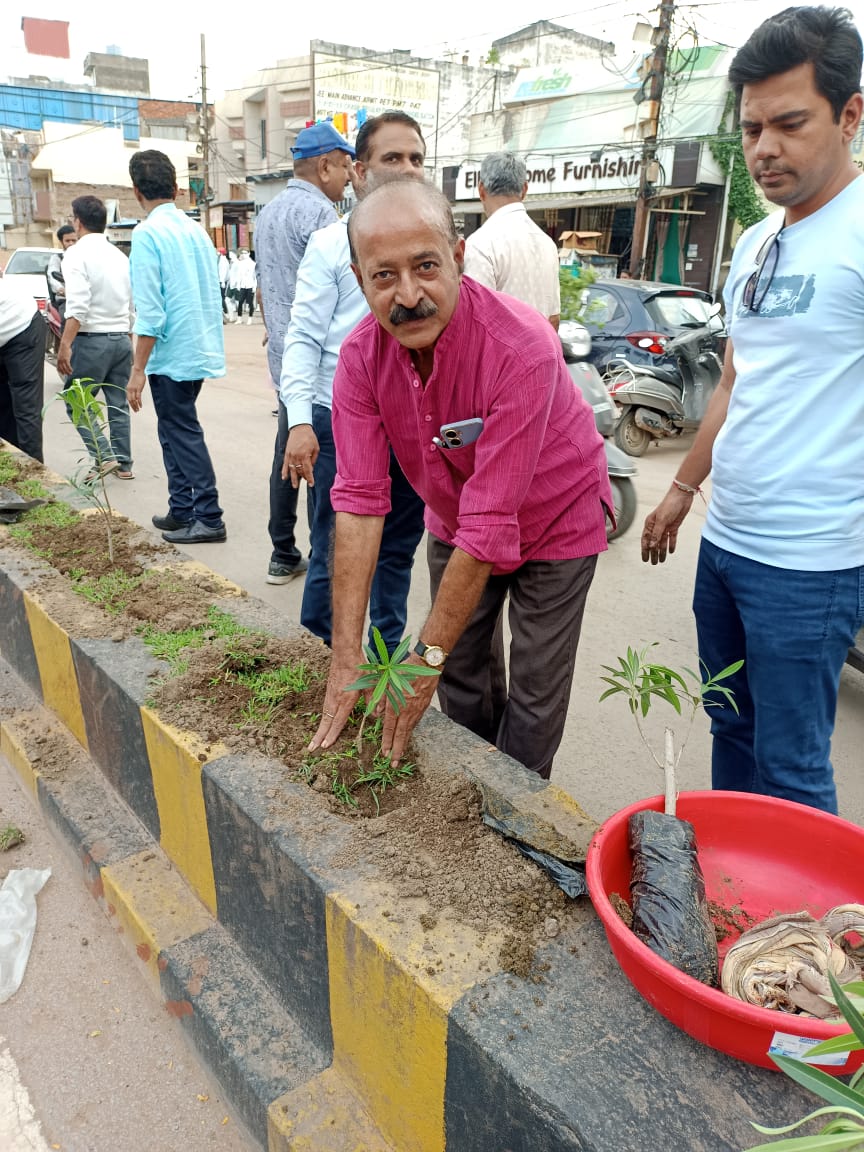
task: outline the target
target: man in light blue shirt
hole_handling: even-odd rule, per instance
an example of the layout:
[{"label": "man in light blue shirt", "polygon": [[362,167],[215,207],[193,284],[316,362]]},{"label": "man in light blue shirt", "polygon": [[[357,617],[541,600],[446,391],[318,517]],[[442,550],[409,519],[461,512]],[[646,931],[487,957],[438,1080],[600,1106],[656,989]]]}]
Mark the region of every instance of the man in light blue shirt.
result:
[{"label": "man in light blue shirt", "polygon": [[166,154],[151,149],[134,155],[129,166],[134,192],[147,217],[133,230],[130,263],[134,305],[137,313],[135,355],[127,392],[132,412],[140,411],[144,387],[149,381],[169,488],[169,508],[167,516],[153,516],[153,522],[169,542],[181,544],[220,542],[227,538],[213,468],[196,411],[196,402],[204,379],[225,376],[221,296],[213,245],[203,229],[175,206],[177,191],[175,168]]},{"label": "man in light blue shirt", "polygon": [[[290,430],[280,473],[296,488],[301,477],[308,482],[313,503],[310,527],[312,550],[301,609],[301,623],[330,645],[332,628],[331,592],[328,559],[335,518],[329,495],[337,471],[331,419],[333,380],[342,342],[369,310],[351,267],[346,218],[312,234],[299,270],[281,366],[280,395]],[[423,532],[423,503],[408,483],[391,452],[391,511],[386,518],[370,602],[371,624],[379,629],[391,653],[402,639],[407,615],[407,600],[414,554]],[[388,112],[367,121],[358,133],[353,184],[359,198],[388,178],[424,177],[425,144],[418,124],[407,113]]]},{"label": "man in light blue shirt", "polygon": [[[256,271],[258,278],[261,310],[267,332],[268,365],[274,385],[279,380],[284,338],[291,316],[298,268],[314,231],[338,220],[334,204],[343,198],[349,178],[354,150],[328,121],[300,130],[292,148],[294,177],[280,194],[260,211],[255,230]],[[268,528],[273,548],[266,578],[269,584],[286,584],[308,567],[296,546],[294,535],[298,494],[296,488],[282,478],[282,466],[289,428],[282,403],[278,407],[279,418],[270,479],[270,516]]]}]

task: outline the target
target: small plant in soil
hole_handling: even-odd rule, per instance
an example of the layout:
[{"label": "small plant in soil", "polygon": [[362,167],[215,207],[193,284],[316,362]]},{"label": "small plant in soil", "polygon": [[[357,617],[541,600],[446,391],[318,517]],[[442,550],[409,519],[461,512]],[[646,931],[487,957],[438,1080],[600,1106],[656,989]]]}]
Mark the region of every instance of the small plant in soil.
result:
[{"label": "small plant in soil", "polygon": [[67,478],[73,489],[97,510],[105,528],[109,562],[114,563],[114,529],[112,508],[106,482],[107,469],[110,462],[102,458],[99,440],[103,441],[110,432],[106,406],[96,394],[96,389],[104,386],[88,378],[75,378],[48,403],[59,399],[65,402],[72,423],[77,429],[88,433],[95,450],[95,461],[88,457],[87,470],[84,474],[78,473]]},{"label": "small plant in soil", "polygon": [[767,1127],[751,1121],[752,1126],[763,1135],[786,1136],[810,1122],[832,1117],[816,1134],[760,1144],[750,1152],[766,1152],[770,1150],[795,1149],[805,1152],[828,1152],[832,1150],[851,1150],[864,1148],[864,1066],[845,1083],[809,1065],[809,1061],[832,1054],[856,1051],[864,1048],[864,1000],[864,983],[856,982],[840,986],[829,971],[829,979],[834,1000],[851,1029],[849,1033],[829,1039],[810,1049],[807,1054],[808,1063],[798,1059],[774,1055],[772,1059],[786,1075],[825,1101],[828,1106],[817,1109],[796,1123],[781,1127]]},{"label": "small plant in soil", "polygon": [[[394,767],[389,757],[373,750],[380,739],[382,724],[380,718],[363,730],[362,740],[367,747],[358,750],[356,737],[349,747],[306,756],[297,769],[298,776],[306,783],[311,785],[319,778],[330,776],[330,792],[341,802],[353,808],[358,807],[355,794],[358,789],[366,789],[371,797],[376,815],[380,815],[381,799],[384,792],[414,777],[416,769],[412,763],[404,762]],[[367,715],[358,708],[352,715],[349,723],[362,724]],[[320,716],[313,713],[308,716],[311,731],[317,727]]]},{"label": "small plant in soil", "polygon": [[358,729],[356,745],[359,752],[362,748],[363,732],[366,721],[386,697],[397,716],[407,702],[407,696],[416,694],[412,685],[416,678],[440,675],[439,670],[405,661],[411,642],[410,636],[403,639],[391,655],[388,651],[379,630],[373,626],[372,635],[376,651],[369,645],[363,646],[367,662],[356,665],[361,676],[347,687],[345,691],[363,691],[369,693],[365,710]]},{"label": "small plant in soil", "polygon": [[0,852],[4,852],[8,851],[24,842],[25,838],[23,831],[17,827],[11,824],[0,830]]},{"label": "small plant in soil", "polygon": [[[663,813],[644,808],[630,816],[628,830],[633,861],[631,878],[632,930],[637,937],[663,959],[700,982],[713,986],[718,982],[719,966],[716,936],[707,901],[703,874],[699,862],[694,829],[690,823],[677,819],[675,773],[699,708],[728,704],[737,711],[732,690],[722,682],[744,666],[740,660],[712,676],[706,668],[702,680],[688,669],[680,671],[647,660],[650,646],[639,651],[628,646],[626,657],[618,657],[618,667],[603,666],[608,675],[600,679],[609,686],[599,700],[623,693],[640,736],[655,763],[664,770],[665,792]],[[665,700],[679,716],[686,716],[687,728],[676,755],[673,729],[666,726],[662,761],[655,751],[642,725],[655,699]]]}]

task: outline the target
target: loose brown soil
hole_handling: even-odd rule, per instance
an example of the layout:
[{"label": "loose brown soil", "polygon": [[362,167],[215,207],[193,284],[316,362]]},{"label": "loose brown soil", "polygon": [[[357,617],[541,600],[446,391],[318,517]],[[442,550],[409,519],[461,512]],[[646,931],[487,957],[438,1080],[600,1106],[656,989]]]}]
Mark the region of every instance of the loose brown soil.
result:
[{"label": "loose brown soil", "polygon": [[[308,757],[307,746],[320,718],[330,652],[314,638],[288,642],[257,634],[225,639],[207,633],[204,647],[189,651],[189,669],[180,677],[154,681],[151,703],[168,722],[198,735],[206,746],[220,745],[234,751],[254,750],[284,762],[286,787],[269,791],[271,828],[285,824],[313,835],[324,814],[331,813],[352,824],[351,847],[335,865],[375,871],[392,879],[400,903],[393,916],[417,915],[423,931],[431,931],[441,919],[463,923],[483,937],[503,938],[498,961],[505,970],[540,981],[543,973],[535,962],[535,947],[583,921],[590,914],[587,903],[569,900],[543,871],[481,822],[481,796],[468,780],[443,772],[418,772],[382,791],[354,783],[359,761],[352,754],[338,763]],[[108,636],[120,640],[152,622],[161,631],[178,631],[206,624],[209,606],[225,592],[218,580],[185,568],[169,567],[176,552],[121,516],[115,518],[115,559],[108,561],[104,526],[99,516],[89,512],[67,527],[33,527],[33,544],[57,571],[40,579],[36,592],[59,625],[79,636]],[[310,686],[287,694],[265,718],[248,714],[252,690],[242,677],[252,669],[257,675],[302,664]],[[118,596],[110,614],[73,591],[75,581],[109,579],[118,572],[142,582]],[[368,769],[377,747],[374,730],[364,742],[359,765]],[[351,753],[357,724],[353,720],[334,752]],[[333,795],[334,778],[351,791],[354,808]],[[24,464],[27,475],[41,479],[38,465]],[[445,962],[430,955],[430,974]],[[0,529],[0,541],[13,543],[6,530]],[[287,786],[308,783],[306,790]]]},{"label": "loose brown soil", "polygon": [[732,936],[736,937],[751,927],[755,922],[754,918],[744,911],[739,904],[728,908],[712,900],[708,900],[708,907],[709,915],[714,926],[715,935],[718,943],[723,941]]},{"label": "loose brown soil", "polygon": [[[194,730],[210,747],[218,742],[234,751],[256,750],[285,762],[285,783],[308,782],[308,791],[273,789],[268,795],[273,826],[285,825],[314,832],[324,811],[352,823],[351,848],[334,861],[335,866],[358,868],[369,866],[393,880],[404,913],[405,901],[422,900],[421,926],[430,931],[440,916],[453,918],[475,930],[481,938],[504,931],[498,962],[505,970],[539,979],[534,957],[536,946],[586,917],[586,908],[570,901],[538,867],[481,822],[481,795],[468,780],[445,773],[420,772],[373,797],[369,787],[355,784],[356,761],[350,758],[334,768],[327,758],[309,756],[307,747],[320,719],[330,652],[314,639],[286,642],[256,635],[229,640],[218,639],[190,655],[189,669],[181,676],[159,684],[152,701],[163,718],[179,727]],[[236,669],[245,667],[254,656],[258,673],[302,662],[313,682],[307,690],[286,696],[267,724],[248,724],[243,718],[252,692],[237,679]],[[332,791],[333,774],[351,789],[356,809],[335,798]],[[354,719],[333,751],[352,752],[357,727]],[[370,766],[377,742],[364,739],[363,768]]]},{"label": "loose brown soil", "polygon": [[610,894],[609,900],[611,905],[620,918],[628,928],[632,928],[633,920],[633,913],[630,905],[618,892]]}]

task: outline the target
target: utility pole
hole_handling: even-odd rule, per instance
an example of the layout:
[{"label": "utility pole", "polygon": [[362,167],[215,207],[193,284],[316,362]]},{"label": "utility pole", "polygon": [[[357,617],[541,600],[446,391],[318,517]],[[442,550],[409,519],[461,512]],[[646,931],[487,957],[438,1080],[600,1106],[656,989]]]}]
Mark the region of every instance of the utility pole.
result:
[{"label": "utility pole", "polygon": [[201,54],[201,106],[199,118],[200,152],[202,158],[203,178],[203,194],[201,201],[203,208],[203,225],[208,235],[210,235],[210,208],[209,113],[207,98],[206,75],[205,36],[202,32],[200,36]]},{"label": "utility pole", "polygon": [[633,234],[631,243],[630,268],[631,277],[638,278],[642,275],[647,237],[649,214],[649,186],[654,182],[649,179],[657,154],[657,137],[660,109],[666,71],[668,48],[674,11],[674,0],[661,0],[658,26],[655,30],[656,43],[654,53],[650,60],[650,70],[646,79],[650,78],[651,83],[648,98],[647,134],[644,138],[643,153],[635,212]]}]

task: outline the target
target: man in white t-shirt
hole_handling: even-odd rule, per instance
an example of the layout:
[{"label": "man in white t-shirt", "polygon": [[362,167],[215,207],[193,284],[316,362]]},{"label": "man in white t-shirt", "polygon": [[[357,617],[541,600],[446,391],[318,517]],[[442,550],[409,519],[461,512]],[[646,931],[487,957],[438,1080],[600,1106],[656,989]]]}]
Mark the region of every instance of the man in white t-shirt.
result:
[{"label": "man in white t-shirt", "polygon": [[480,168],[479,194],[487,219],[481,228],[466,239],[464,274],[489,288],[510,295],[537,309],[557,330],[560,314],[559,258],[556,243],[528,215],[524,203],[528,185],[526,167],[522,160],[509,152],[496,152],[485,157]]},{"label": "man in white t-shirt", "polygon": [[849,153],[862,118],[862,42],[847,9],[792,7],[763,23],[735,57],[728,77],[739,98],[744,154],[751,174],[768,200],[783,209],[747,231],[736,246],[725,292],[729,338],[723,375],[691,449],[661,504],[648,516],[642,538],[642,560],[661,563],[675,548],[677,533],[703,480],[712,472],[712,495],[702,539],[694,598],[700,657],[709,675],[742,658],[746,663],[729,681],[738,708],[711,708],[713,787],[771,795],[837,812],[830,750],[840,674],[847,651],[864,620],[864,182]]}]

